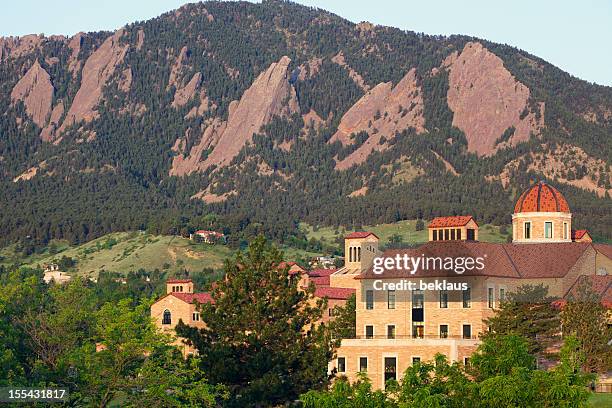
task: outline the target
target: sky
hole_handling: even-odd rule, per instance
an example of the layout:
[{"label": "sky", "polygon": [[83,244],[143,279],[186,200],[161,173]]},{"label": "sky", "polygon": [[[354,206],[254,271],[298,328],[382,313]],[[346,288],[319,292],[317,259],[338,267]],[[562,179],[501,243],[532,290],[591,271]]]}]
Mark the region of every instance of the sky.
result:
[{"label": "sky", "polygon": [[[579,78],[603,85],[612,86],[612,0],[438,0],[296,0],[301,4],[322,8],[355,22],[365,21],[428,34],[465,34],[515,46],[542,58]],[[114,30],[128,23],[149,19],[167,11],[180,7],[186,0],[19,0],[3,6],[0,15],[0,36],[21,35],[35,33],[72,35],[80,31]]]}]

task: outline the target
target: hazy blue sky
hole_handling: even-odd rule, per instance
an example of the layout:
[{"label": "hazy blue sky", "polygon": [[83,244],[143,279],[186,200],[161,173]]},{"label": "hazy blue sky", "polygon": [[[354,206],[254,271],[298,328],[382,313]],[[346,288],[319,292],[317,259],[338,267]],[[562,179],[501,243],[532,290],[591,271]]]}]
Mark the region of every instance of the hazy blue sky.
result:
[{"label": "hazy blue sky", "polygon": [[[580,78],[601,84],[612,86],[612,0],[469,0],[460,1],[446,0],[395,0],[297,0],[302,4],[323,8],[356,22],[366,20],[378,24],[387,25],[429,34],[465,34],[515,46],[541,57]],[[149,19],[164,12],[178,7],[187,1],[177,0],[57,0],[53,1],[19,0],[3,6],[0,15],[0,36],[35,33],[71,35],[79,31],[112,30],[132,21]]]}]

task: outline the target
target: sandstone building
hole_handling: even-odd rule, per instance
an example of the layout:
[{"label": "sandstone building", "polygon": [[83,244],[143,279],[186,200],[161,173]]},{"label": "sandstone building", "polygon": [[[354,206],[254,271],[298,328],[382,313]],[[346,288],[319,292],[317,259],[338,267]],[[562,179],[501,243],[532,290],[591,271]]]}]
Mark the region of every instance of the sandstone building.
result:
[{"label": "sandstone building", "polygon": [[[483,320],[490,317],[508,293],[525,284],[543,284],[548,287],[550,296],[564,298],[574,291],[579,280],[587,280],[606,306],[612,304],[612,246],[592,243],[587,231],[572,234],[572,219],[569,206],[561,193],[552,186],[541,182],[531,187],[520,196],[513,215],[513,242],[506,244],[478,242],[478,223],[470,216],[437,217],[429,225],[429,242],[416,248],[379,251],[377,237],[370,233],[354,233],[345,238],[345,265],[330,276],[331,286],[353,287],[356,291],[356,336],[352,339],[343,339],[335,360],[330,363],[330,370],[356,381],[358,372],[365,372],[375,388],[382,388],[389,379],[400,379],[405,370],[416,361],[432,360],[436,353],[442,353],[452,361],[466,363],[479,344],[479,335],[487,330]],[[484,268],[468,270],[458,273],[444,269],[438,262],[430,268],[420,267],[413,271],[394,267],[375,274],[374,258],[395,259],[405,257],[432,259],[482,259]],[[405,290],[406,283],[431,285],[426,289]],[[435,288],[444,281],[448,289]]]}]

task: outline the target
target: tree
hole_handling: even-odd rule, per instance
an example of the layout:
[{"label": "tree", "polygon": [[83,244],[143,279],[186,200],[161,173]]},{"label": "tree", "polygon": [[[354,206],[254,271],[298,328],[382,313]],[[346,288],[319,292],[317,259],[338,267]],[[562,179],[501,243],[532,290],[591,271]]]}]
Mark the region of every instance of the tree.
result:
[{"label": "tree", "polygon": [[348,298],[346,303],[343,307],[338,305],[334,307],[333,312],[334,318],[330,325],[333,336],[337,339],[350,338],[355,338],[356,334],[356,295],[354,294]]},{"label": "tree", "polygon": [[568,302],[562,307],[561,318],[563,325],[563,334],[576,336],[584,353],[584,361],[582,367],[586,372],[607,372],[612,366],[612,351],[608,343],[612,336],[612,330],[608,325],[608,312],[601,302],[598,295],[594,293],[588,279],[579,279],[576,295],[569,296]]},{"label": "tree", "polygon": [[74,355],[74,363],[80,383],[79,392],[71,394],[82,404],[105,407],[119,396],[130,406],[141,406],[145,401],[148,406],[177,406],[181,401],[191,406],[214,406],[215,397],[222,396],[222,387],[213,387],[208,384],[199,369],[185,362],[180,352],[170,344],[172,338],[159,332],[149,316],[149,303],[145,302],[132,307],[130,299],[123,299],[116,303],[108,303],[102,306],[95,316],[96,321],[92,341],[85,344]]},{"label": "tree", "polygon": [[554,307],[553,302],[554,298],[548,297],[548,288],[541,285],[522,285],[514,292],[508,293],[506,298],[496,310],[494,315],[485,321],[490,329],[483,337],[492,336],[508,335],[512,334],[523,336],[528,342],[529,352],[539,357],[543,356],[549,346],[559,339],[560,327],[560,319],[558,309]]},{"label": "tree", "polygon": [[300,399],[303,403],[304,408],[336,407],[353,408],[390,408],[397,407],[397,403],[391,399],[385,391],[379,390],[374,391],[369,380],[365,374],[361,374],[359,380],[353,384],[349,383],[346,377],[341,377],[335,381],[330,391],[318,391],[312,390],[302,395]]},{"label": "tree", "polygon": [[589,394],[586,385],[589,378],[576,370],[581,356],[575,338],[567,338],[561,353],[561,363],[555,369],[548,371],[534,369],[534,358],[528,354],[528,342],[519,336],[499,336],[486,338],[471,359],[470,366],[466,367],[459,363],[449,363],[444,355],[437,354],[433,362],[417,362],[407,369],[399,383],[389,382],[385,391],[372,391],[368,379],[363,375],[352,385],[344,378],[338,378],[330,391],[312,391],[300,396],[305,407],[366,407],[437,408],[446,407],[453,408],[472,407],[481,408],[518,407],[552,408],[559,407],[585,407]]},{"label": "tree", "polygon": [[81,346],[91,336],[91,327],[94,321],[95,301],[92,290],[87,287],[82,279],[77,278],[66,285],[53,285],[49,288],[46,301],[37,308],[29,309],[18,319],[26,334],[26,338],[32,352],[32,357],[35,375],[43,377],[49,380],[61,381],[70,368],[69,360],[74,350]]},{"label": "tree", "polygon": [[278,268],[283,259],[280,251],[260,236],[249,245],[247,251],[238,253],[233,260],[227,260],[225,264],[225,278],[219,281],[212,291],[213,302],[199,306],[202,319],[207,325],[201,330],[179,323],[176,330],[179,335],[188,339],[198,348],[202,368],[213,384],[226,384],[229,388],[231,397],[227,404],[231,406],[250,406],[265,404],[279,404],[293,400],[306,390],[322,388],[327,382],[327,364],[332,357],[335,344],[327,326],[317,323],[326,307],[325,302],[314,297],[314,285],[304,290],[298,288],[299,277],[288,273],[288,268]]},{"label": "tree", "polygon": [[425,227],[424,222],[422,219],[418,219],[416,222],[415,226],[415,230],[418,231],[422,231],[424,228]]}]

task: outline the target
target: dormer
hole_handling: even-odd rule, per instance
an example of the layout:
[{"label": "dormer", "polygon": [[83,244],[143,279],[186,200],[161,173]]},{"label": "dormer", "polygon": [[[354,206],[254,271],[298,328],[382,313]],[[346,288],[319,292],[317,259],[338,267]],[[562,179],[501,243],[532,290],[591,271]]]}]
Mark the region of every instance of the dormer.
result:
[{"label": "dormer", "polygon": [[353,269],[362,269],[363,263],[371,259],[374,255],[378,253],[378,247],[379,239],[373,232],[353,232],[345,237],[345,251],[344,264],[346,268]]},{"label": "dormer", "polygon": [[428,227],[429,237],[429,241],[478,241],[478,225],[472,216],[468,215],[463,216],[457,216],[437,217],[432,220]]},{"label": "dormer", "polygon": [[171,279],[166,282],[166,294],[175,293],[193,293],[194,287],[192,279]]}]

